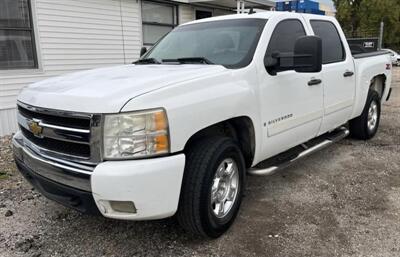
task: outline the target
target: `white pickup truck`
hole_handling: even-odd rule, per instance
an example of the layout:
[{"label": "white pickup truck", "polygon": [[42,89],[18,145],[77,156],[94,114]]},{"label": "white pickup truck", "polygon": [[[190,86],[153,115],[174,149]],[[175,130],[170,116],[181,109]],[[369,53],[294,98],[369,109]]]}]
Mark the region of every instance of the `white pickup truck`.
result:
[{"label": "white pickup truck", "polygon": [[207,237],[218,237],[230,227],[238,212],[245,186],[246,174],[269,175],[295,161],[350,134],[355,138],[366,140],[374,137],[379,125],[381,103],[390,97],[391,63],[389,55],[385,52],[352,55],[340,26],[334,18],[321,16],[283,12],[265,12],[253,14],[240,14],[200,20],[179,26],[163,38],[132,65],[91,70],[49,79],[24,88],[18,98],[18,119],[20,130],[12,139],[16,163],[22,174],[46,197],[85,213],[99,213],[109,218],[132,220],[158,219],[174,216],[187,231]]}]

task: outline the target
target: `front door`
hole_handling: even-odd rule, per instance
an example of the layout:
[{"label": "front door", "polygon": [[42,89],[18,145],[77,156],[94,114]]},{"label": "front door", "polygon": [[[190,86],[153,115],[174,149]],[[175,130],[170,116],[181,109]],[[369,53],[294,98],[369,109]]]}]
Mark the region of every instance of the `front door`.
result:
[{"label": "front door", "polygon": [[[323,90],[320,77],[320,73],[298,73],[293,70],[278,71],[276,75],[272,74],[266,68],[258,72],[260,77],[260,99],[262,107],[262,111],[264,134],[265,141],[263,147],[265,158],[275,155],[292,147],[307,141],[317,135],[321,124],[323,113]],[[266,53],[266,58],[275,52],[292,54],[294,51],[294,47],[296,39],[307,34],[303,20],[299,18],[282,20],[276,25],[269,41]]]}]

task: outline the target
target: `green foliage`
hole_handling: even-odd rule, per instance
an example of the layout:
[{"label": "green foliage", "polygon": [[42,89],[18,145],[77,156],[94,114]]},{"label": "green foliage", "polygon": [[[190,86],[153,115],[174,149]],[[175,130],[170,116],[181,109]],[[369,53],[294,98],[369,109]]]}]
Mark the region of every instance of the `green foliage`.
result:
[{"label": "green foliage", "polygon": [[351,37],[361,36],[365,36],[365,34],[370,34],[367,36],[379,36],[380,21],[384,21],[385,26],[384,33],[384,45],[390,47],[400,49],[400,0],[333,0],[337,11],[336,17],[342,26],[347,35]]}]

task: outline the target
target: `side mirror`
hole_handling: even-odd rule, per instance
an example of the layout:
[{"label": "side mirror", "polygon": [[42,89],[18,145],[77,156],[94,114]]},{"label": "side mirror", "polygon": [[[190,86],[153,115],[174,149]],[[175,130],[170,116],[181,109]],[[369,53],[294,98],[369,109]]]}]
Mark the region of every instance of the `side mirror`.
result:
[{"label": "side mirror", "polygon": [[322,68],[322,41],[319,37],[315,36],[305,36],[297,39],[295,43],[294,52],[294,68],[296,72],[303,73],[307,73],[320,72]]},{"label": "side mirror", "polygon": [[278,72],[290,70],[294,70],[300,73],[307,73],[320,72],[322,68],[322,41],[319,37],[313,36],[304,36],[297,39],[295,43],[294,49],[294,53],[289,53],[273,52],[265,56],[264,60],[264,64],[268,72],[272,75],[276,75]]},{"label": "side mirror", "polygon": [[140,57],[141,57],[147,52],[147,48],[146,47],[142,47],[140,51]]}]

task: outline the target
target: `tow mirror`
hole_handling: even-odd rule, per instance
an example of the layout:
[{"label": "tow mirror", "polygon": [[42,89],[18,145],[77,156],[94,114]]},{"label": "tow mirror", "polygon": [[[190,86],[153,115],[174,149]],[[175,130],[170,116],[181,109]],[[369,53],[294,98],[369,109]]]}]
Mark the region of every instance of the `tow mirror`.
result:
[{"label": "tow mirror", "polygon": [[141,57],[147,52],[147,48],[146,47],[142,47],[140,51],[140,57]]},{"label": "tow mirror", "polygon": [[303,36],[296,40],[293,53],[287,53],[273,52],[266,56],[264,60],[264,64],[267,70],[271,75],[275,75],[281,71],[294,70],[300,73],[307,73],[320,72],[322,68],[322,42],[320,38],[315,36]]},{"label": "tow mirror", "polygon": [[296,72],[305,73],[309,73],[320,72],[322,68],[322,41],[319,37],[313,36],[305,36],[297,39],[295,43],[294,52],[294,68]]}]

